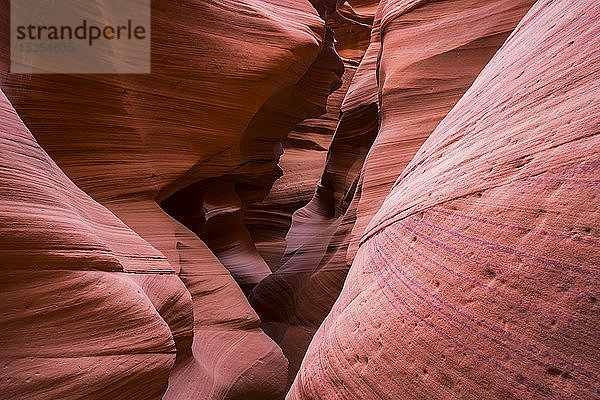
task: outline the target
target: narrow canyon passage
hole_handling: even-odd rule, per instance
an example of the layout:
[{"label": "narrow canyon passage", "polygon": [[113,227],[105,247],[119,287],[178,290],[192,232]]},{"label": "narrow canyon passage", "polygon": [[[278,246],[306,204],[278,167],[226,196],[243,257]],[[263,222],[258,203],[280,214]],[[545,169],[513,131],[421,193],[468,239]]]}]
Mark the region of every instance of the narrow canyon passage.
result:
[{"label": "narrow canyon passage", "polygon": [[[0,256],[0,341],[4,368],[0,374],[0,399],[176,399],[239,400],[380,399],[592,399],[600,397],[600,199],[598,192],[600,141],[600,4],[593,0],[198,0],[179,2],[156,0],[149,3],[151,73],[14,73],[14,3],[0,6],[0,89]],[[86,0],[82,19],[109,18],[115,0]],[[117,39],[104,61],[122,68]],[[35,3],[30,15],[49,15],[50,6]]]}]

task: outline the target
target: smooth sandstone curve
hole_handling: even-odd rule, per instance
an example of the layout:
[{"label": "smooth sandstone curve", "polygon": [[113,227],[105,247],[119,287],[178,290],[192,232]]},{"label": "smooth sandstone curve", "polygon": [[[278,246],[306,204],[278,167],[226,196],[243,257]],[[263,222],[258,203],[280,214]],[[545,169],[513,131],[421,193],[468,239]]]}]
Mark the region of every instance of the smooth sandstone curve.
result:
[{"label": "smooth sandstone curve", "polygon": [[498,398],[598,398],[600,373],[598,301],[600,199],[597,192],[600,110],[595,100],[599,92],[600,7],[595,1],[538,1],[460,101],[444,119],[408,165],[366,231],[340,297],[313,340],[287,399],[336,398],[414,398],[431,397]]}]

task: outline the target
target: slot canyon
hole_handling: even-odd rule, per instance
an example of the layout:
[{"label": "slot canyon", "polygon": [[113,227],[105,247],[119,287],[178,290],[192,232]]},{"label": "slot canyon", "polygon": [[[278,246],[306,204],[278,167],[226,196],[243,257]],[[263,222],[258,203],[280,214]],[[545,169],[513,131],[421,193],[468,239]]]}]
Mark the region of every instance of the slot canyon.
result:
[{"label": "slot canyon", "polygon": [[[420,399],[600,399],[600,2],[593,0],[148,0],[150,73],[16,73],[11,7],[21,0],[3,1],[0,7],[0,332],[0,399],[219,400]],[[108,41],[104,61],[118,69],[124,65],[118,49],[126,39]],[[108,15],[115,0],[85,0],[88,15]],[[37,0],[31,13],[48,13],[54,1]]]}]

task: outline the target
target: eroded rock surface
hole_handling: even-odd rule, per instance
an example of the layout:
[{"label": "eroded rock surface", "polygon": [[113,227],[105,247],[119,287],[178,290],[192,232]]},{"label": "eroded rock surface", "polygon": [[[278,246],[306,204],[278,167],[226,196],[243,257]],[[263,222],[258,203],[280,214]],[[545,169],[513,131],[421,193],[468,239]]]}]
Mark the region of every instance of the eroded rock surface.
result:
[{"label": "eroded rock surface", "polygon": [[[137,304],[118,278],[112,291],[109,283],[91,291],[91,307],[101,304],[107,308],[79,333],[92,342],[91,332],[111,329],[116,347],[107,347],[93,369],[87,364],[78,366],[59,358],[27,359],[18,370],[52,370],[52,379],[28,393],[31,398],[43,398],[43,390],[63,390],[58,397],[119,398],[162,398],[239,399],[282,398],[287,384],[287,361],[279,347],[260,330],[260,321],[232,276],[239,272],[225,263],[236,256],[216,245],[221,262],[195,233],[163,211],[159,203],[195,183],[227,176],[226,185],[258,181],[272,173],[278,160],[277,145],[298,121],[323,112],[328,94],[339,85],[343,65],[333,48],[333,35],[323,20],[338,5],[333,1],[318,2],[317,9],[308,1],[244,1],[152,2],[152,36],[152,75],[8,75],[8,39],[2,31],[2,87],[8,98],[36,139],[76,185],[109,210],[105,219],[119,221],[134,239],[103,238],[103,246],[116,246],[119,257],[136,260],[133,280],[145,287]],[[35,260],[23,259],[24,269],[51,264],[62,269],[73,263],[87,269],[86,248],[75,234],[100,235],[105,228],[96,223],[78,233],[77,225],[70,227],[62,245],[69,253],[56,262],[54,248],[44,254],[44,241],[31,239],[29,251]],[[49,296],[44,291],[65,287],[73,304],[85,301],[90,272],[78,283],[63,274],[40,278],[40,286],[24,288],[25,272],[18,272],[15,282],[9,281],[6,293],[22,292],[18,300],[30,305]],[[53,327],[38,332],[32,343],[42,344],[59,335],[62,315],[40,308],[13,327],[31,331],[33,321]],[[128,342],[119,348],[119,330],[134,329],[146,319],[148,343],[141,339],[140,352],[156,352],[148,362],[137,357]],[[228,208],[236,209],[239,193],[211,195],[212,214],[226,215]],[[158,312],[150,310],[142,318],[132,310],[120,320],[118,307],[149,307],[145,296],[157,303]],[[31,233],[51,243],[60,242],[49,227],[33,220]],[[26,187],[20,193],[10,180],[5,196],[22,196],[24,214],[36,187]],[[56,192],[68,192],[52,185],[52,179],[39,184],[54,196],[43,202],[62,203]],[[23,150],[12,147],[4,151],[8,172],[18,167],[10,161]],[[177,330],[164,324],[176,316],[177,328],[187,335],[175,354]],[[2,381],[4,393],[18,393],[23,389],[10,377]],[[5,239],[12,247],[22,239],[19,232],[10,231]],[[8,27],[9,3],[1,7],[2,25]],[[95,356],[95,347],[79,349],[79,357]],[[169,307],[180,297],[188,302],[172,312]],[[49,209],[50,227],[63,217]],[[277,175],[255,189],[266,193]],[[79,388],[71,394],[58,383],[64,381]],[[97,372],[107,379],[87,386]],[[248,277],[261,274],[255,265],[249,265]],[[14,260],[5,258],[8,269],[19,269]],[[156,268],[172,277],[153,278]],[[61,355],[57,344],[49,355]],[[140,362],[153,364],[146,367],[129,366]],[[79,224],[79,214],[73,214],[73,224]],[[55,279],[45,288],[42,279]],[[243,237],[235,232],[230,243]],[[65,358],[70,354],[63,344]],[[98,391],[101,386],[112,392]],[[44,169],[32,171],[44,175]]]},{"label": "eroded rock surface", "polygon": [[595,1],[538,1],[458,103],[442,121],[401,174],[376,216],[369,224],[339,299],[315,336],[287,399],[338,398],[596,398],[599,393],[598,312],[599,218],[600,208],[597,193],[600,109],[594,100],[599,92],[600,7]]},{"label": "eroded rock surface", "polygon": [[295,373],[312,337],[338,296],[348,270],[354,259],[361,234],[382,203],[394,182],[424,141],[465,92],[533,3],[524,1],[381,2],[376,14],[370,45],[354,77],[341,108],[342,115],[329,150],[327,162],[313,199],[294,215],[280,269],[260,283],[250,297],[251,303],[260,315],[266,332],[277,341],[290,361],[290,369]]},{"label": "eroded rock surface", "polygon": [[340,116],[342,104],[352,81],[358,65],[364,55],[368,45],[374,14],[374,6],[378,1],[346,3],[336,12],[328,16],[327,24],[335,31],[336,50],[344,62],[345,70],[340,88],[329,96],[326,108],[326,113],[317,118],[308,118],[297,125],[281,143],[283,153],[279,161],[283,175],[276,181],[266,197],[262,201],[249,204],[244,214],[245,223],[260,253],[273,271],[280,267],[286,246],[285,237],[290,228],[293,213],[308,203],[312,198],[326,163],[327,156]]},{"label": "eroded rock surface", "polygon": [[0,303],[2,322],[1,336],[3,367],[0,378],[3,398],[160,398],[178,351],[190,345],[192,337],[192,298],[163,255],[132,231],[105,208],[93,200],[73,184],[40,147],[20,119],[4,95],[0,92],[0,152],[3,164],[0,171],[0,253],[2,257]]},{"label": "eroded rock surface", "polygon": [[[8,30],[0,32],[0,251],[1,397],[22,398],[279,400],[287,399],[532,398],[596,398],[600,396],[599,311],[599,232],[598,173],[600,6],[591,0],[440,0],[266,0],[171,2],[152,2],[152,75],[8,75]],[[9,4],[0,5],[0,23],[9,27]]]}]

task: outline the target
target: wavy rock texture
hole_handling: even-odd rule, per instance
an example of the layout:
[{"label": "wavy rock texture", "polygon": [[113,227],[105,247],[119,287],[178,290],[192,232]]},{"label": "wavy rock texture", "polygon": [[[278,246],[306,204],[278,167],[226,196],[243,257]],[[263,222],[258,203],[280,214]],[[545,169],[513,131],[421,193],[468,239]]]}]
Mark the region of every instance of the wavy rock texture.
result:
[{"label": "wavy rock texture", "polygon": [[108,211],[75,186],[40,147],[20,119],[4,95],[0,92],[0,152],[3,162],[0,172],[0,253],[2,257],[0,303],[3,328],[0,333],[4,366],[0,376],[3,398],[160,398],[177,353],[191,342],[192,303],[190,295],[165,258]]},{"label": "wavy rock texture", "polygon": [[326,156],[339,120],[341,106],[358,65],[367,48],[373,19],[372,10],[359,2],[356,9],[347,1],[339,10],[329,16],[327,23],[335,32],[336,50],[344,62],[345,70],[342,80],[342,86],[328,98],[325,114],[317,118],[309,118],[296,125],[287,138],[282,141],[282,155],[279,161],[283,176],[275,182],[267,196],[262,201],[249,204],[244,211],[244,221],[259,252],[272,270],[278,269],[286,246],[285,237],[290,227],[293,212],[306,205],[312,197],[326,161]]},{"label": "wavy rock texture", "polygon": [[[0,398],[277,400],[288,399],[387,398],[600,398],[599,207],[597,188],[600,118],[600,6],[593,0],[412,0],[227,0],[182,2],[152,1],[152,75],[8,75],[8,29],[0,31],[0,309],[0,335],[4,364],[0,377]],[[0,24],[8,26],[9,4],[0,5]]]},{"label": "wavy rock texture", "polygon": [[251,303],[261,317],[265,331],[281,346],[290,362],[290,370],[295,373],[313,335],[331,308],[340,291],[346,275],[356,253],[358,241],[367,224],[381,205],[393,183],[424,141],[465,92],[533,3],[529,1],[495,1],[414,2],[390,1],[381,3],[377,12],[370,45],[341,107],[342,116],[329,151],[327,163],[313,199],[294,215],[281,268],[259,284],[250,297]]},{"label": "wavy rock texture", "polygon": [[342,293],[313,340],[288,398],[292,399],[333,398],[598,398],[600,378],[598,278],[600,202],[597,193],[600,109],[595,99],[600,91],[600,5],[593,1],[537,1],[505,44],[406,167],[365,232]]},{"label": "wavy rock texture", "polygon": [[[286,238],[286,248],[279,269],[259,283],[252,292],[249,298],[252,305],[259,314],[265,330],[281,346],[290,362],[290,376],[294,376],[315,330],[328,311],[338,293],[345,274],[336,276],[327,283],[330,287],[323,287],[310,281],[313,272],[325,256],[329,242],[340,223],[354,189],[352,173],[358,174],[361,164],[360,155],[365,155],[375,135],[376,107],[366,107],[354,115],[354,120],[359,119],[371,123],[364,128],[352,129],[352,123],[348,124],[351,129],[345,129],[351,139],[346,139],[341,135],[339,126],[344,126],[350,119],[345,113],[341,118],[328,154],[327,165],[312,200],[304,207],[294,213],[291,226]],[[317,302],[314,297],[306,295],[307,287],[319,293]],[[310,311],[301,313],[296,309],[308,307]],[[323,296],[332,296],[329,305]],[[350,155],[348,157],[331,156],[338,154]],[[310,321],[310,317],[316,313],[317,317]],[[361,74],[360,66],[355,76]]]},{"label": "wavy rock texture", "polygon": [[[323,287],[317,280],[311,281],[312,274],[325,255],[329,241],[339,225],[354,190],[354,180],[376,132],[376,95],[361,96],[369,91],[362,87],[375,89],[374,56],[374,46],[369,46],[359,67],[354,74],[348,91],[340,107],[340,117],[328,152],[326,165],[313,197],[308,204],[294,213],[289,231],[286,236],[286,248],[278,270],[259,283],[250,295],[249,300],[260,316],[265,330],[279,345],[290,362],[289,373],[291,380],[295,376],[305,351],[316,329],[329,310],[340,289],[345,274],[334,274],[333,278],[326,282],[327,287]],[[307,290],[314,290],[313,294],[308,294]]]},{"label": "wavy rock texture", "polygon": [[[254,207],[259,215],[254,218],[258,224],[258,229],[253,229],[251,222],[252,204],[259,202],[269,194],[272,185],[282,174],[278,163],[285,144],[293,142],[293,138],[285,139],[295,125],[306,118],[316,117],[326,112],[326,100],[328,95],[340,87],[345,66],[335,50],[333,31],[325,25],[325,34],[316,59],[296,84],[284,87],[268,99],[249,123],[240,142],[242,154],[250,160],[243,165],[244,169],[234,170],[218,180],[204,180],[189,186],[164,201],[163,205],[167,211],[202,238],[232,274],[246,294],[272,271],[257,250],[254,239],[266,231],[277,230],[279,211],[269,205],[267,214],[261,212],[264,206]],[[313,2],[320,15],[327,19],[333,3]],[[227,186],[226,195],[213,188],[214,183]],[[266,235],[267,248],[278,239],[274,239],[270,233]],[[272,261],[267,249],[266,260]],[[277,204],[287,201],[278,199]],[[284,203],[284,209],[291,206]],[[306,57],[300,53],[297,57]]]},{"label": "wavy rock texture", "polygon": [[[55,287],[70,291],[65,307],[88,301],[92,310],[110,292],[115,304],[109,305],[79,334],[88,341],[90,332],[112,329],[123,307],[123,319],[124,339],[138,326],[134,307],[143,308],[150,328],[161,321],[144,296],[150,298],[165,322],[174,318],[176,328],[158,327],[144,332],[153,338],[121,345],[116,332],[115,347],[104,348],[103,359],[76,365],[62,359],[40,358],[19,361],[18,371],[53,371],[52,382],[64,382],[78,388],[70,397],[146,399],[157,397],[165,390],[163,398],[236,399],[281,399],[287,384],[287,361],[278,346],[259,329],[260,321],[226,267],[236,254],[226,252],[228,243],[238,244],[243,259],[256,252],[242,231],[216,244],[213,236],[205,239],[222,259],[223,265],[192,231],[165,213],[158,205],[184,188],[221,178],[228,191],[207,193],[208,202],[175,212],[179,216],[202,216],[207,205],[209,231],[215,232],[220,217],[234,222],[240,202],[266,192],[277,175],[278,143],[299,120],[324,112],[327,95],[340,84],[342,63],[333,48],[333,36],[323,20],[337,5],[333,0],[316,3],[318,11],[307,1],[226,1],[152,2],[152,36],[152,75],[7,75],[8,39],[2,35],[2,88],[29,129],[74,183],[109,210],[131,230],[132,239],[110,238],[102,241],[126,260],[133,258],[137,278],[107,278],[101,289],[92,289],[88,300],[85,287],[96,281],[88,274],[82,277],[48,276],[53,285],[28,284],[20,271],[7,285],[6,293],[22,292],[18,300],[28,304],[38,298],[53,301]],[[67,235],[60,243],[69,253],[55,262],[56,250],[45,250],[45,241],[57,243],[50,220],[28,250],[36,260],[24,262],[26,268],[39,265],[87,265],[85,241]],[[34,320],[47,325],[31,342],[43,343],[60,334],[63,315],[41,308],[30,310],[31,318],[13,323],[23,332],[30,331]],[[230,269],[241,284],[246,276],[251,285],[269,271],[264,262],[257,262],[242,271]],[[131,279],[146,289],[139,303],[130,304]],[[11,379],[2,381],[3,393],[20,393],[24,389]],[[45,397],[43,390],[55,390],[48,382],[27,393],[32,398]],[[186,333],[173,367],[174,343],[178,330]],[[91,344],[72,356],[94,356],[97,349]],[[172,300],[187,297],[185,307],[170,312]],[[103,227],[95,223],[81,232],[99,235]],[[8,3],[1,6],[2,26],[8,26]],[[152,279],[156,269],[179,277]],[[20,195],[25,205],[35,188],[26,188]],[[135,351],[157,353],[145,360],[131,353]],[[97,373],[108,380],[90,383]],[[58,355],[59,343],[46,354]],[[99,386],[110,388],[110,393],[99,391]],[[40,185],[60,191],[47,182]],[[65,390],[57,397],[70,398]],[[75,224],[80,217],[72,215]]]},{"label": "wavy rock texture", "polygon": [[356,212],[357,217],[352,236],[351,254],[355,254],[358,242],[368,223],[379,209],[393,184],[420,147],[440,122],[464,94],[516,25],[533,4],[533,0],[462,1],[421,2],[389,1],[382,5],[381,30],[385,32],[379,65],[380,126],[377,137],[370,150],[361,173],[361,193]]}]

